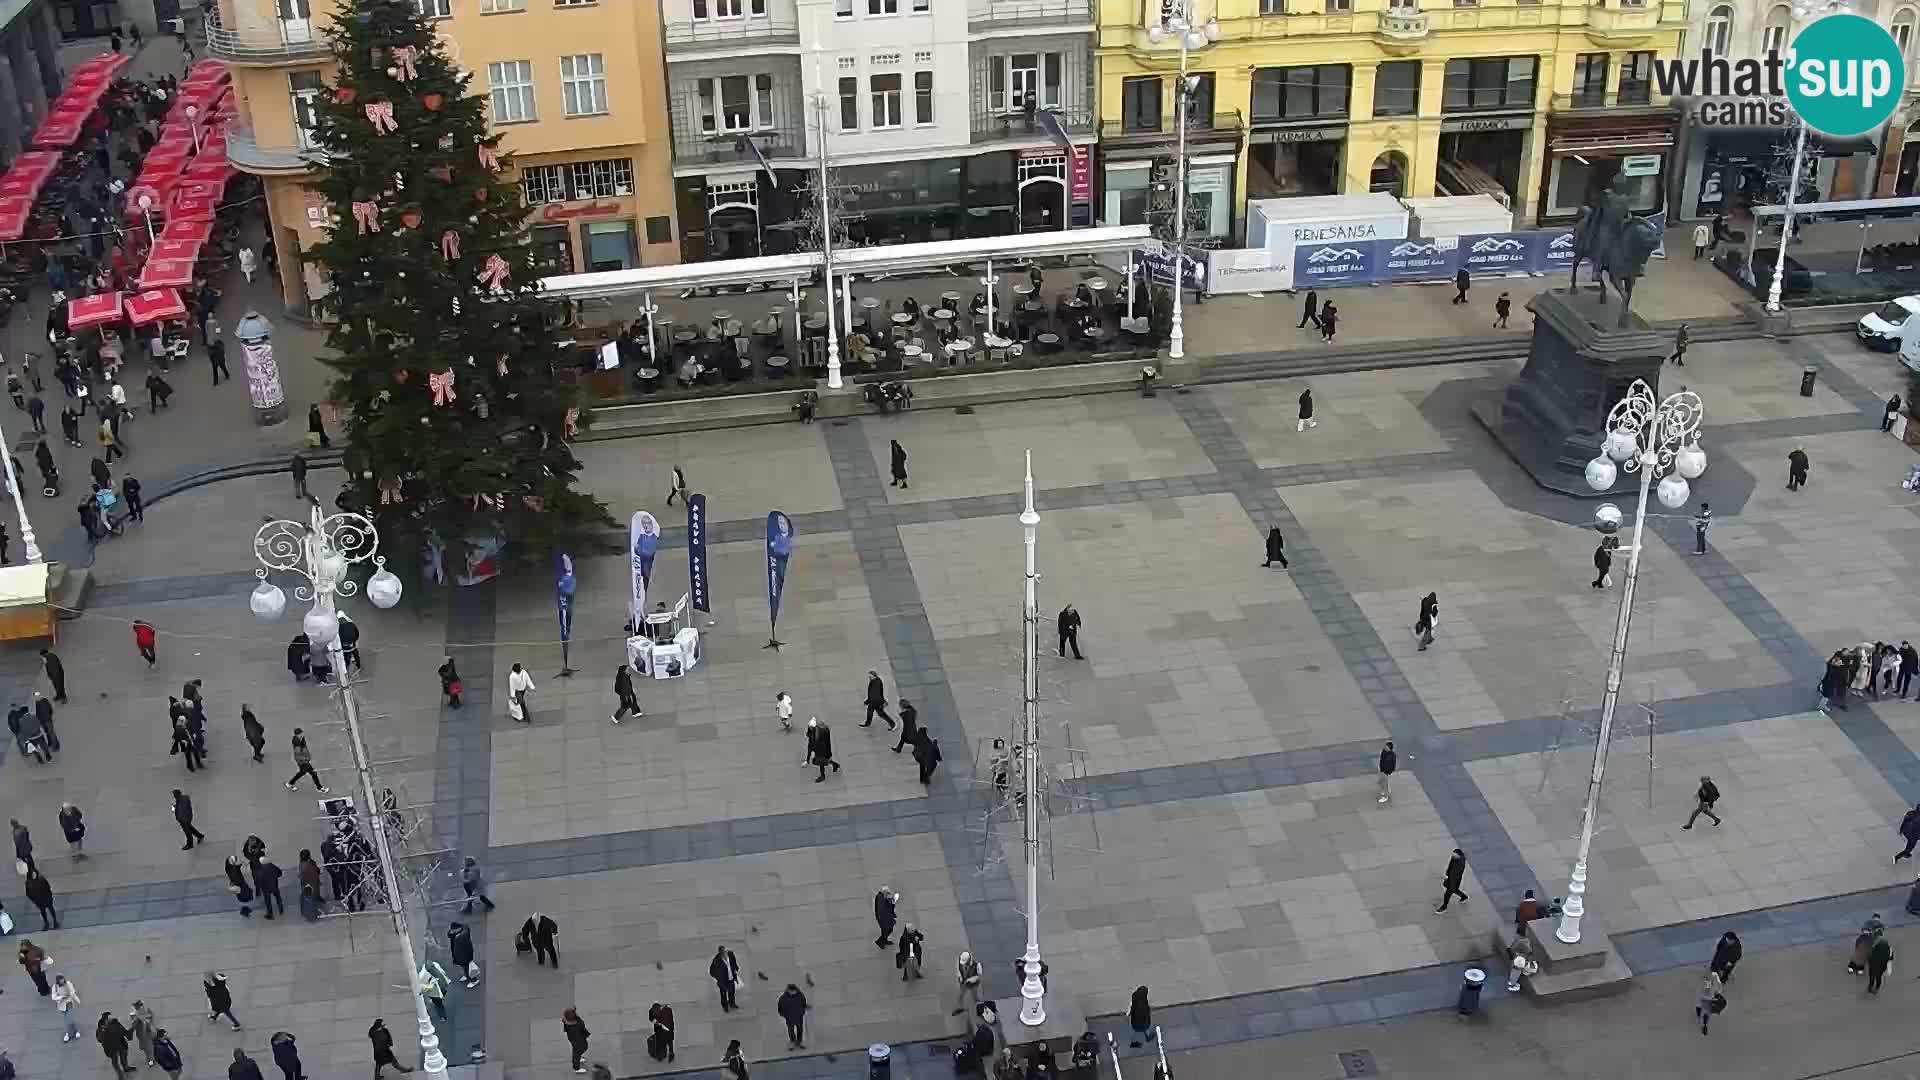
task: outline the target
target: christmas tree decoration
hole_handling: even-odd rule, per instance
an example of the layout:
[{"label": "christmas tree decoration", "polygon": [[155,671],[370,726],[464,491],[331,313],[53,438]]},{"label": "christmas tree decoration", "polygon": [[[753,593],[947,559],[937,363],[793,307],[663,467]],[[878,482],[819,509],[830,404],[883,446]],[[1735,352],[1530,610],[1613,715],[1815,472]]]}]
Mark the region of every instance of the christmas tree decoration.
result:
[{"label": "christmas tree decoration", "polygon": [[[321,303],[329,342],[325,362],[338,373],[329,395],[341,403],[347,501],[375,518],[394,572],[419,578],[433,551],[460,565],[476,549],[525,565],[548,566],[556,550],[580,554],[605,549],[614,525],[602,505],[576,486],[580,465],[567,444],[544,433],[578,425],[584,407],[556,329],[566,321],[562,305],[542,297],[533,274],[511,272],[526,244],[529,214],[514,178],[503,172],[502,138],[489,124],[483,86],[456,65],[413,0],[353,0],[353,17],[333,21],[328,32],[337,74],[316,104],[315,149],[324,165],[312,184],[340,223],[302,254],[338,285]],[[511,493],[476,499],[471,492]]]}]

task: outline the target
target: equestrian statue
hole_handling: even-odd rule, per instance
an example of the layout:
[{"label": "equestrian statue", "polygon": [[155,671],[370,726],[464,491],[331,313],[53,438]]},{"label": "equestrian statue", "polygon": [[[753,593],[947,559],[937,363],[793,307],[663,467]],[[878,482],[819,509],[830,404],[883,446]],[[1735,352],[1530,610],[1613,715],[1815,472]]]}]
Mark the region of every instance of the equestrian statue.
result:
[{"label": "equestrian statue", "polygon": [[1578,271],[1582,262],[1592,262],[1594,283],[1599,286],[1599,303],[1606,305],[1607,284],[1611,283],[1621,300],[1621,310],[1616,325],[1622,329],[1629,324],[1631,299],[1636,281],[1643,273],[1648,260],[1661,243],[1661,231],[1653,221],[1633,216],[1628,208],[1627,177],[1617,176],[1597,205],[1584,208],[1574,230],[1574,254],[1568,294],[1578,293]]}]

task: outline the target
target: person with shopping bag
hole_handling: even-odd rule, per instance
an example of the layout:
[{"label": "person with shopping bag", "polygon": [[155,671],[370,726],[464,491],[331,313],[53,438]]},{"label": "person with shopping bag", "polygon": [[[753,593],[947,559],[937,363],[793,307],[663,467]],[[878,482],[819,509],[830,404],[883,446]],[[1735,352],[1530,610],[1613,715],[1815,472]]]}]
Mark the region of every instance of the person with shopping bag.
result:
[{"label": "person with shopping bag", "polygon": [[530,723],[527,695],[536,687],[529,673],[524,670],[521,664],[514,662],[509,677],[509,695],[508,708],[510,718],[516,722]]}]

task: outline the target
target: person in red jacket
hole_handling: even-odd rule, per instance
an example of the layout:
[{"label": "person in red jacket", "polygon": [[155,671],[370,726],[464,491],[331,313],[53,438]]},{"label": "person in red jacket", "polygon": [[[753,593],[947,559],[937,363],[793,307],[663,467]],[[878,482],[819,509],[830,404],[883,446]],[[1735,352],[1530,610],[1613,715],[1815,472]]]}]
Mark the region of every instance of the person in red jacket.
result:
[{"label": "person in red jacket", "polygon": [[156,647],[156,632],[151,625],[142,620],[135,620],[132,625],[133,634],[139,654],[145,659],[151,668],[157,663]]}]

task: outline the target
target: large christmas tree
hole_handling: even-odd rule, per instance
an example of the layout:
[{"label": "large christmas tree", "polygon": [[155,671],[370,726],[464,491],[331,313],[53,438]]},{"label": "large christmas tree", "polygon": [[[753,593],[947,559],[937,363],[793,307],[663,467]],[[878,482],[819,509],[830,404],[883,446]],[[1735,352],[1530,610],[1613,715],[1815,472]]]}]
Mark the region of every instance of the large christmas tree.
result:
[{"label": "large christmas tree", "polygon": [[444,546],[446,570],[458,573],[471,547],[504,542],[506,556],[524,561],[593,548],[614,524],[601,504],[572,487],[579,465],[568,445],[580,421],[578,388],[559,376],[565,360],[555,342],[556,305],[537,295],[519,188],[505,178],[508,161],[488,125],[483,98],[467,94],[471,75],[449,62],[429,24],[409,0],[356,0],[331,31],[338,78],[320,109],[316,139],[328,162],[314,186],[332,207],[331,235],[308,254],[330,273],[328,363],[341,373],[334,396],[352,408],[344,423],[349,502],[372,513],[383,532],[383,548],[402,568],[420,568],[430,544]]}]

